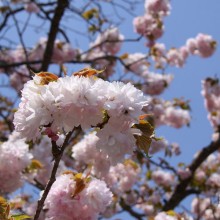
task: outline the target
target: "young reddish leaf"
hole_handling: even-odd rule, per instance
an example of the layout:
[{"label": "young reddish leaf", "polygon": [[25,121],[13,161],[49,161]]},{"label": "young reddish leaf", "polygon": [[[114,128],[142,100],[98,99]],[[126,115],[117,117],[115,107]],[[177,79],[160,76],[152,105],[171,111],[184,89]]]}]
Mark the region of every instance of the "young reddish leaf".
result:
[{"label": "young reddish leaf", "polygon": [[98,70],[90,68],[85,68],[81,70],[72,74],[72,75],[77,76],[81,76],[88,77],[92,76],[96,74],[102,73],[104,70]]},{"label": "young reddish leaf", "polygon": [[59,77],[56,75],[52,73],[48,72],[41,72],[37,73],[33,73],[35,74],[40,77],[41,77],[40,85],[46,85],[50,83],[50,82],[57,81]]},{"label": "young reddish leaf", "polygon": [[86,176],[85,179],[82,175],[84,174],[80,173],[78,173],[74,175],[74,179],[76,184],[74,190],[74,191],[71,197],[73,198],[81,192],[83,191],[86,186],[87,183],[90,182],[91,178]]}]

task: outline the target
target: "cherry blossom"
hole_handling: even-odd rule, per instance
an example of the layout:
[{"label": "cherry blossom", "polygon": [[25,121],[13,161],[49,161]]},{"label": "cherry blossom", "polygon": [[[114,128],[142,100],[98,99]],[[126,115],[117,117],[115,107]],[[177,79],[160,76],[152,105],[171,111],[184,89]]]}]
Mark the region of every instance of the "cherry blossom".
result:
[{"label": "cherry blossom", "polygon": [[38,13],[40,10],[36,3],[32,2],[27,2],[29,3],[26,3],[24,7],[27,12],[32,13]]},{"label": "cherry blossom", "polygon": [[169,15],[171,8],[170,1],[168,0],[146,0],[145,3],[145,8],[147,12],[154,15],[154,14],[158,14],[162,16],[164,16]]},{"label": "cherry blossom", "polygon": [[112,194],[109,190],[104,182],[100,180],[96,179],[92,179],[87,185],[77,196],[79,198],[73,198],[74,189],[77,187],[75,182],[71,175],[61,175],[56,181],[53,185],[46,200],[44,208],[47,209],[46,215],[46,219],[61,219],[68,220],[72,219],[85,220],[93,220],[97,219],[99,213],[104,212],[107,206],[110,205],[112,198]]},{"label": "cherry blossom", "polygon": [[24,169],[28,167],[31,163],[31,159],[33,158],[32,154],[29,152],[28,145],[26,144],[24,139],[19,139],[18,133],[14,132],[10,136],[8,141],[1,144],[0,147],[0,194],[9,193],[14,191],[20,187],[24,184],[25,177],[23,173]]}]

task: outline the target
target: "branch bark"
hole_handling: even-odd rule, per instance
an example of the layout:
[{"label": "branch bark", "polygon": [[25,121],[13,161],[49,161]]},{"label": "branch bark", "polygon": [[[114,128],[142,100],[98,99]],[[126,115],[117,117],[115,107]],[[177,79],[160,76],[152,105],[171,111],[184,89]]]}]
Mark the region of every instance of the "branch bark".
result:
[{"label": "branch bark", "polygon": [[59,25],[65,10],[68,6],[69,4],[69,0],[58,0],[58,3],[54,13],[54,17],[52,19],[50,29],[48,36],[48,39],[46,47],[43,58],[43,60],[41,68],[42,71],[47,71],[52,57],[54,44],[58,30],[59,30]]},{"label": "branch bark", "polygon": [[143,214],[138,213],[132,209],[132,207],[126,204],[124,200],[125,199],[121,199],[120,202],[121,207],[126,211],[132,216],[134,217],[138,220],[142,220],[145,215]]},{"label": "branch bark", "polygon": [[50,178],[48,182],[41,198],[38,202],[38,204],[34,218],[34,220],[38,220],[40,214],[43,207],[44,203],[51,188],[56,179],[56,175],[58,167],[64,151],[73,132],[73,131],[68,133],[62,146],[60,149],[59,148],[53,140],[52,143],[52,147],[54,148],[55,146],[58,150],[59,149],[59,154],[54,155],[54,163]]},{"label": "branch bark", "polygon": [[177,206],[178,206],[181,201],[186,197],[189,195],[189,191],[187,188],[191,182],[192,179],[197,168],[206,160],[208,156],[215,152],[216,150],[220,149],[220,136],[217,141],[213,142],[211,142],[208,146],[204,147],[198,155],[192,162],[189,166],[190,172],[191,170],[191,175],[186,179],[181,181],[176,187],[171,197],[166,203],[163,208],[164,211],[172,210],[173,209]]}]

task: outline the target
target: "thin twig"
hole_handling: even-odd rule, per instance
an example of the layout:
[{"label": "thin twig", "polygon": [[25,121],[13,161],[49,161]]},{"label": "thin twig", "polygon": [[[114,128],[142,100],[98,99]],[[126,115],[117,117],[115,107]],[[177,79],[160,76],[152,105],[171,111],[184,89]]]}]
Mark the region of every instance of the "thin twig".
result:
[{"label": "thin twig", "polygon": [[[50,178],[48,182],[41,198],[38,202],[38,204],[36,212],[34,218],[34,220],[36,220],[38,219],[42,209],[44,205],[44,203],[51,188],[56,179],[56,175],[58,167],[64,151],[68,144],[70,138],[73,132],[74,131],[72,131],[68,133],[62,146],[60,149],[59,154],[57,154],[54,158],[54,163]],[[52,145],[54,145],[55,144],[57,148],[59,148],[54,141],[52,141]]]},{"label": "thin twig", "polygon": [[170,210],[175,208],[182,200],[190,194],[194,193],[194,191],[191,191],[187,190],[187,188],[191,182],[192,179],[197,168],[205,161],[207,157],[216,151],[220,148],[220,137],[217,141],[213,142],[211,142],[208,146],[203,148],[196,158],[192,161],[192,163],[188,166],[190,171],[191,171],[191,175],[187,178],[181,181],[176,187],[171,197],[165,204],[163,208],[164,211]]},{"label": "thin twig", "polygon": [[12,11],[11,9],[7,14],[6,12],[6,14],[3,21],[0,25],[0,31],[5,27],[9,18],[12,14],[15,14],[24,10],[23,6],[22,8],[18,8],[18,9]]},{"label": "thin twig", "polygon": [[120,206],[132,216],[136,218],[138,220],[142,220],[145,215],[143,214],[138,213],[133,210],[131,206],[130,206],[125,203],[124,199],[121,199],[120,202]]},{"label": "thin twig", "polygon": [[[17,20],[14,14],[12,13],[12,17],[14,21],[17,32],[18,33],[19,39],[21,43],[23,51],[24,51],[25,57],[26,60],[29,61],[28,56],[28,55],[25,44],[23,39],[23,35],[22,31],[21,31]],[[27,63],[27,68],[30,69],[29,65]],[[11,9],[9,10],[12,12]]]}]

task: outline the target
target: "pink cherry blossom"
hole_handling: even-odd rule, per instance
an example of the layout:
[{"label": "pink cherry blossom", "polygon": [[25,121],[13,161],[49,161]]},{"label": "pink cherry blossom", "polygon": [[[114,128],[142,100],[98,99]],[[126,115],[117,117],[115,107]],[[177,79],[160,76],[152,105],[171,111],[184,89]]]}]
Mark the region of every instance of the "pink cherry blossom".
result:
[{"label": "pink cherry blossom", "polygon": [[162,170],[156,170],[158,171],[154,171],[152,174],[152,178],[158,185],[165,186],[172,186],[174,183],[174,175],[170,173],[166,172]]},{"label": "pink cherry blossom", "polygon": [[32,13],[38,13],[40,10],[36,3],[32,2],[27,2],[29,3],[26,3],[24,7],[27,12]]},{"label": "pink cherry blossom", "polygon": [[95,47],[99,48],[100,51],[103,51],[107,53],[113,54],[113,55],[117,53],[121,49],[123,38],[124,40],[124,36],[119,32],[118,28],[114,27],[106,30],[106,31],[99,35],[98,36],[94,43],[91,44],[91,47]]},{"label": "pink cherry blossom", "polygon": [[148,14],[146,14],[143,16],[135,17],[133,21],[134,28],[137,33],[142,35],[149,39],[151,41],[153,41],[161,37],[163,34],[164,29],[162,21],[160,19],[156,19],[152,16]]},{"label": "pink cherry blossom", "polygon": [[31,163],[31,159],[33,158],[32,154],[29,152],[28,145],[26,144],[24,139],[20,139],[18,134],[15,132],[9,136],[9,140],[3,143],[1,143],[0,148],[0,194],[9,193],[13,192],[24,184],[25,177],[23,173],[22,173],[24,169],[28,167]]},{"label": "pink cherry blossom", "polygon": [[92,179],[86,186],[78,195],[78,198],[72,198],[76,184],[72,176],[70,175],[61,175],[56,181],[53,185],[51,189],[45,202],[44,208],[47,209],[46,216],[46,220],[52,219],[57,220],[73,220],[71,219],[78,220],[96,220],[99,213],[104,212],[107,206],[110,205],[112,198],[112,194],[103,181],[96,179]]},{"label": "pink cherry blossom", "polygon": [[170,2],[169,0],[146,0],[145,2],[145,6],[146,12],[154,15],[158,14],[162,16],[165,16],[170,14],[171,7]]},{"label": "pink cherry blossom", "polygon": [[198,55],[205,58],[208,57],[209,57],[215,52],[216,48],[216,42],[212,37],[212,36],[200,33],[194,39],[192,38],[187,40],[186,45],[191,54]]}]

